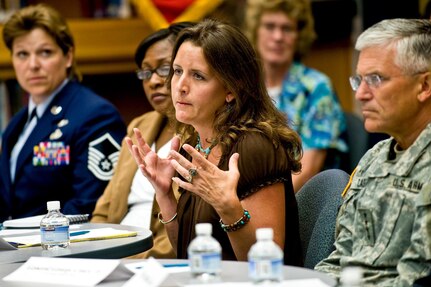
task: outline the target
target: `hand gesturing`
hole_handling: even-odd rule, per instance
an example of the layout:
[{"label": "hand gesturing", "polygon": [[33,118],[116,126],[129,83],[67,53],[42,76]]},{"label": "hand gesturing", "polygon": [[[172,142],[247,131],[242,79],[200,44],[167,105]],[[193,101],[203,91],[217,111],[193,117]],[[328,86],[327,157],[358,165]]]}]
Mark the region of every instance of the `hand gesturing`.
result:
[{"label": "hand gesturing", "polygon": [[[170,158],[164,159],[160,158],[155,151],[152,150],[143,138],[141,133],[138,128],[134,128],[135,139],[137,143],[135,145],[130,137],[125,138],[129,150],[136,162],[143,175],[149,180],[157,192],[161,192],[166,194],[171,191],[172,178],[175,174],[175,170],[170,163],[171,159]],[[179,138],[175,136],[172,140],[171,149],[177,151],[179,147],[180,142]]]},{"label": "hand gesturing", "polygon": [[209,161],[191,146],[187,144],[183,144],[183,149],[192,156],[192,162],[188,160],[179,153],[174,150],[170,151],[171,164],[187,181],[183,181],[176,177],[172,179],[180,186],[196,194],[209,204],[213,206],[217,211],[223,210],[233,202],[239,202],[237,194],[237,186],[240,175],[238,168],[238,163],[239,153],[234,153],[231,157],[229,163],[229,170],[225,171],[220,169],[214,164]]}]

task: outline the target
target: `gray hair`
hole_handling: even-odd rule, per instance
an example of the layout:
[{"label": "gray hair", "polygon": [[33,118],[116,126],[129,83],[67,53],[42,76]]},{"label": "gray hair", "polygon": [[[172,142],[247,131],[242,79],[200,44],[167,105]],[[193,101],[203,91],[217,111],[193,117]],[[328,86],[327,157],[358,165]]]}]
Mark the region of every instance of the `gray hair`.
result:
[{"label": "gray hair", "polygon": [[391,19],[384,20],[372,26],[363,32],[358,38],[355,47],[356,50],[360,51],[366,48],[378,46],[384,48],[388,48],[395,47],[396,55],[394,62],[406,75],[410,75],[431,70],[431,21],[427,19]]}]

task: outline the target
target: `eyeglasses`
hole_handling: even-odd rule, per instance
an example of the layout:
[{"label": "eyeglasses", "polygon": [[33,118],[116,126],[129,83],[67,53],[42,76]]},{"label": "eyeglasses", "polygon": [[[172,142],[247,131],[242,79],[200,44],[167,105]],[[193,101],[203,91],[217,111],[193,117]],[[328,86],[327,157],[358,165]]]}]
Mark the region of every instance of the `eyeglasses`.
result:
[{"label": "eyeglasses", "polygon": [[149,80],[155,72],[158,76],[162,77],[166,77],[169,75],[170,71],[170,65],[165,65],[167,64],[160,66],[155,69],[140,69],[136,70],[136,74],[139,80]]},{"label": "eyeglasses", "polygon": [[393,78],[402,77],[414,77],[421,74],[428,72],[426,71],[418,71],[420,72],[416,72],[409,74],[404,74],[387,77],[384,77],[378,74],[370,74],[363,76],[357,75],[349,77],[350,84],[353,91],[357,91],[363,79],[365,81],[367,85],[371,88],[379,88],[383,81],[388,81]]},{"label": "eyeglasses", "polygon": [[365,81],[367,85],[371,88],[378,88],[381,84],[384,81],[388,79],[383,77],[377,74],[370,74],[368,75],[362,76],[358,75],[352,76],[349,79],[350,84],[353,91],[357,91],[363,79]]},{"label": "eyeglasses", "polygon": [[292,25],[278,25],[274,23],[270,22],[266,23],[261,23],[261,27],[263,27],[267,32],[272,33],[278,29],[279,29],[285,34],[291,34],[296,32],[298,30]]}]

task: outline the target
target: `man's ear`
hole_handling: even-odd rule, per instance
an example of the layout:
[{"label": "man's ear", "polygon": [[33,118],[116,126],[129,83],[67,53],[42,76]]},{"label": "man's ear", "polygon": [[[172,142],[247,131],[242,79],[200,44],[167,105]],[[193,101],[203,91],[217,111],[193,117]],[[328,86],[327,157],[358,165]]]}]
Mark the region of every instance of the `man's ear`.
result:
[{"label": "man's ear", "polygon": [[421,90],[417,97],[420,102],[424,102],[431,98],[431,74],[430,72],[426,72],[421,75],[422,80],[421,83]]}]

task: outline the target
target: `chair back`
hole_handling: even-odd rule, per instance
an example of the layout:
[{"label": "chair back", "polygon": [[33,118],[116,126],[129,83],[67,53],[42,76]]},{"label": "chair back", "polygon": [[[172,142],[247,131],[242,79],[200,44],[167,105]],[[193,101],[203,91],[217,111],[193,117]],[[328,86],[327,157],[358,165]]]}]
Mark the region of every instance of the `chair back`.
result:
[{"label": "chair back", "polygon": [[352,172],[357,165],[359,161],[368,149],[368,132],[365,130],[363,120],[357,115],[353,113],[347,112],[343,112],[346,120],[347,132],[347,143],[349,148],[348,157],[349,155],[348,166],[348,172]]},{"label": "chair back", "polygon": [[313,269],[315,265],[330,254],[334,250],[335,232],[335,223],[339,207],[342,201],[341,195],[349,180],[349,176],[345,171],[338,169],[330,169],[321,172],[310,179],[296,194],[296,198],[298,206],[300,236],[304,263],[304,267]]}]

